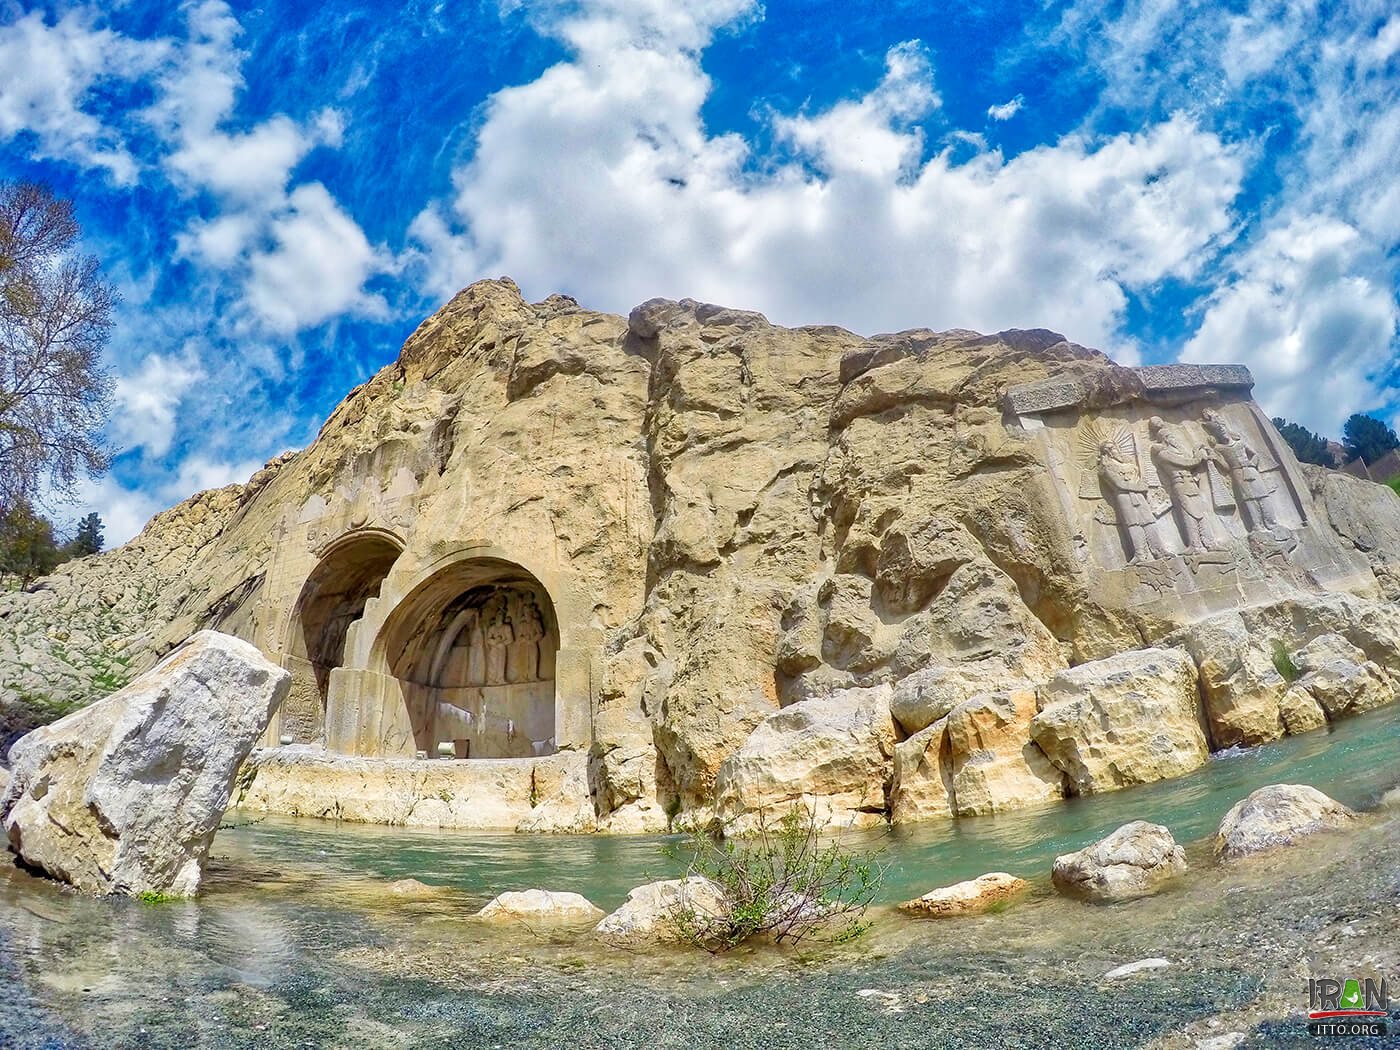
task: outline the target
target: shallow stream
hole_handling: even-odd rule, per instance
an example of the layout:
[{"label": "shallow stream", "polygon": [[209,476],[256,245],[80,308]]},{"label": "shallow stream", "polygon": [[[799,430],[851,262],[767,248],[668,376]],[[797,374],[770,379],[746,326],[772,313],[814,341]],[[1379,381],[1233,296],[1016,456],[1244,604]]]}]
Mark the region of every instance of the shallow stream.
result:
[{"label": "shallow stream", "polygon": [[[468,918],[490,895],[534,886],[577,891],[610,910],[638,883],[679,873],[663,838],[497,836],[268,819],[232,812],[217,840],[204,895],[195,902],[158,904],[86,898],[6,865],[0,874],[0,1047],[202,1047],[753,1046],[1183,1046],[1238,1030],[1249,1045],[1312,1045],[1300,1021],[1305,977],[1351,967],[1383,972],[1400,987],[1400,812],[1381,810],[1354,833],[1316,837],[1306,846],[1222,869],[1211,859],[1208,840],[1226,809],[1259,785],[1309,783],[1348,804],[1367,809],[1400,780],[1400,704],[1318,733],[1215,759],[1186,779],[999,817],[847,837],[850,844],[884,851],[884,905],[993,869],[1032,878],[1032,898],[999,914],[952,921],[914,921],[879,907],[872,932],[851,946],[747,949],[714,958],[694,952],[626,953],[602,946],[587,935],[486,929]],[[1054,855],[1081,847],[1132,818],[1164,823],[1188,848],[1193,874],[1157,898],[1108,908],[1058,899],[1045,878]],[[1171,965],[1121,980],[1104,980],[1108,969],[1145,957],[1166,957]],[[441,889],[423,899],[395,897],[384,886],[408,876]]]}]

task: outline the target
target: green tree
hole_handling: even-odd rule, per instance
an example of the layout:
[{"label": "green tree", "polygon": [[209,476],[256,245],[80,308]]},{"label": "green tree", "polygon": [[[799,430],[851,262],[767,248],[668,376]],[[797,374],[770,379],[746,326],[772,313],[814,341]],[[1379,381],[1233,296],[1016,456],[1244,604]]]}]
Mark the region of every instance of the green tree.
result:
[{"label": "green tree", "polygon": [[101,436],[110,410],[111,380],[99,363],[111,326],[116,294],[101,276],[96,258],[76,251],[81,231],[70,202],[55,198],[48,188],[29,182],[0,183],[0,511],[33,499],[44,483],[60,493],[69,490],[81,473],[96,477],[107,469],[111,453]]},{"label": "green tree", "polygon": [[26,587],[36,579],[51,572],[61,559],[61,553],[55,538],[53,524],[40,515],[26,502],[19,502],[11,506],[0,518],[0,574],[17,577],[22,587]]},{"label": "green tree", "polygon": [[1390,451],[1400,447],[1400,439],[1392,428],[1374,417],[1358,413],[1347,418],[1343,428],[1343,443],[1348,460],[1360,458],[1369,466]]},{"label": "green tree", "polygon": [[104,537],[104,525],[99,515],[95,512],[90,512],[80,521],[73,539],[67,546],[66,553],[71,557],[84,557],[99,553],[103,549]]},{"label": "green tree", "polygon": [[1332,456],[1325,438],[1298,424],[1276,416],[1272,421],[1282,437],[1289,445],[1300,462],[1310,463],[1329,467],[1334,465]]}]

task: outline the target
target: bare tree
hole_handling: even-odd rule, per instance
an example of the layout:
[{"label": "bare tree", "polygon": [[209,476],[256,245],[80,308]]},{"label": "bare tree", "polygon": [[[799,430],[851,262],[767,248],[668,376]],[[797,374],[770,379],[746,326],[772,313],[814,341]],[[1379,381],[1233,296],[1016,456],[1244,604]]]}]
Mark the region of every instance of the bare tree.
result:
[{"label": "bare tree", "polygon": [[116,295],[100,273],[96,258],[76,251],[80,231],[71,202],[55,198],[46,186],[22,182],[0,184],[0,511],[33,498],[46,480],[57,493],[69,490],[80,475],[96,476],[106,471],[112,454],[101,434],[110,410],[112,382],[101,366],[101,353],[111,328]]}]

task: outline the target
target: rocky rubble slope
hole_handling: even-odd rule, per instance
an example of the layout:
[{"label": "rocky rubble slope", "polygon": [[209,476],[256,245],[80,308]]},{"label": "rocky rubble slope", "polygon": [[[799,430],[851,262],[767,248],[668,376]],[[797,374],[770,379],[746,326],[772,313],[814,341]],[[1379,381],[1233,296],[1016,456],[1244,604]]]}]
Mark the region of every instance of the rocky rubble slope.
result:
[{"label": "rocky rubble slope", "polygon": [[18,735],[118,689],[153,664],[181,639],[175,636],[203,627],[237,631],[237,595],[209,594],[211,573],[204,562],[228,557],[228,552],[216,542],[231,518],[243,508],[288,458],[276,459],[248,483],[202,492],[155,516],[135,539],[117,549],[66,563],[25,591],[0,592],[0,754]]}]

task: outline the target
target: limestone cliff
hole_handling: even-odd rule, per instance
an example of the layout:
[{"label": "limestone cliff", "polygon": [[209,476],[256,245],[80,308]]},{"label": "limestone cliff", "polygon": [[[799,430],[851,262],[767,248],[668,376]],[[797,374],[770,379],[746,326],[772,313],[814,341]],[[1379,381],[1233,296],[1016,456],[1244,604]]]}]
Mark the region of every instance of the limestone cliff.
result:
[{"label": "limestone cliff", "polygon": [[[557,800],[569,826],[641,831],[820,796],[845,823],[985,812],[1182,772],[1212,747],[1306,730],[1332,710],[1274,668],[1322,635],[1334,635],[1393,692],[1396,660],[1376,651],[1400,640],[1389,605],[1400,560],[1400,504],[1391,492],[1345,477],[1303,473],[1252,401],[1243,369],[1125,369],[1048,331],[903,333],[865,338],[833,327],[777,328],[757,314],[691,302],[648,301],[626,318],[586,310],[561,295],[530,305],[506,279],[469,286],[408,338],[397,361],[346,397],[309,448],[270,465],[248,484],[203,494],[158,517],[126,548],[66,566],[29,594],[0,597],[0,701],[83,701],[144,667],[201,626],[248,638],[294,673],[292,692],[268,738],[399,764],[442,755],[496,758],[527,812],[547,775],[586,793],[592,816],[580,823],[578,800]],[[1212,629],[1248,609],[1257,653],[1237,666],[1220,663]],[[1146,703],[1115,675],[1153,676],[1154,660],[1175,670],[1164,696]],[[1095,768],[1084,768],[1070,704],[1093,705]],[[1172,725],[1115,734],[1113,720],[1138,718],[1157,703]],[[1104,750],[1153,748],[1161,755],[1120,763]],[[309,769],[305,756],[266,769]]]}]

